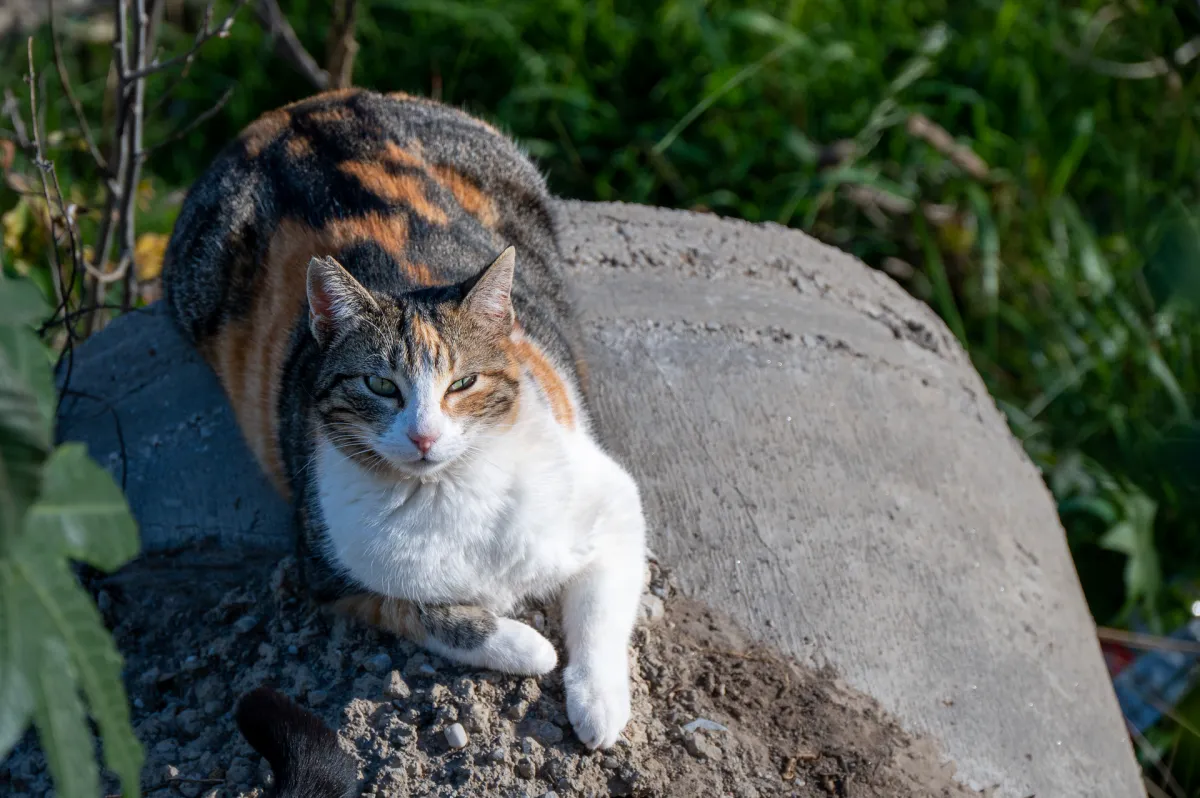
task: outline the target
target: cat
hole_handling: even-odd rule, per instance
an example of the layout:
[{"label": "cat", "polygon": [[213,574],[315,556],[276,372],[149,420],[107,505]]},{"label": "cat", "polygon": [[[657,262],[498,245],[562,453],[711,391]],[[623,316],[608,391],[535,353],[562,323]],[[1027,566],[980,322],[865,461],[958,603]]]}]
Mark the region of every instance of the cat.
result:
[{"label": "cat", "polygon": [[564,283],[554,209],[542,176],[511,140],[483,121],[432,100],[360,90],[328,92],[263,115],[224,150],[188,193],[170,239],[163,274],[165,300],[175,321],[217,372],[245,438],[270,478],[295,507],[306,583],[313,596],[361,620],[411,639],[437,654],[470,666],[526,675],[546,674],[558,664],[555,648],[538,631],[508,616],[528,601],[560,596],[567,660],[563,675],[569,718],[580,740],[591,749],[611,747],[630,718],[628,648],[643,584],[645,524],[638,485],[598,443],[589,417],[578,323]]},{"label": "cat", "polygon": [[270,764],[274,778],[274,795],[278,798],[350,798],[358,788],[357,767],[352,756],[340,747],[337,734],[317,717],[284,695],[264,685],[244,695],[239,701],[235,711],[235,718],[239,730],[248,743]]}]

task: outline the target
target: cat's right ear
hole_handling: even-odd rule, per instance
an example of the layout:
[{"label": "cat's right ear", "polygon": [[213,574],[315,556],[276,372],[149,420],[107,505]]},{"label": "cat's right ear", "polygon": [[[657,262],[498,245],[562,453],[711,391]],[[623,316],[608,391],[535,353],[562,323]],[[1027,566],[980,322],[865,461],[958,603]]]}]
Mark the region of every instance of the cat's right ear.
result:
[{"label": "cat's right ear", "polygon": [[310,328],[319,345],[323,347],[336,338],[339,332],[363,314],[378,308],[370,293],[332,257],[313,257],[310,261],[307,273],[307,288]]}]

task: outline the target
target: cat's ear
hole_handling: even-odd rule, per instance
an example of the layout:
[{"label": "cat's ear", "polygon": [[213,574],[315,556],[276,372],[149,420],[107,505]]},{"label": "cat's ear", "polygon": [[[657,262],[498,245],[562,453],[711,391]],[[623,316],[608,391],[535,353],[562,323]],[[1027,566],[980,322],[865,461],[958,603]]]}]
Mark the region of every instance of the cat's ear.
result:
[{"label": "cat's ear", "polygon": [[514,319],[511,297],[516,255],[514,247],[509,246],[488,266],[480,274],[462,302],[462,307],[473,316],[487,320],[504,327],[505,330],[511,329]]},{"label": "cat's ear", "polygon": [[367,290],[343,267],[331,257],[315,257],[310,260],[307,273],[307,288],[310,328],[319,345],[323,347],[335,338],[337,333],[365,313],[378,308],[375,302]]}]

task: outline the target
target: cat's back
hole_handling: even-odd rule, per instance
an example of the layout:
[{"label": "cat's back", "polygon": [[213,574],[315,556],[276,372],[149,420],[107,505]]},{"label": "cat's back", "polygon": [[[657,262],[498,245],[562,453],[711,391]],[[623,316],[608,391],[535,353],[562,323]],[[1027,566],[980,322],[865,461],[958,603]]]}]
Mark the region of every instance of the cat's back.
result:
[{"label": "cat's back", "polygon": [[327,92],[264,114],[227,147],[189,191],[169,244],[164,278],[169,302],[187,331],[199,341],[224,321],[239,316],[257,293],[286,290],[292,300],[309,257],[349,251],[342,263],[370,288],[383,290],[458,282],[479,269],[482,261],[509,243],[516,246],[528,274],[556,270],[553,214],[542,176],[510,139],[484,122],[440,103],[401,94],[384,95],[362,89]]},{"label": "cat's back", "polygon": [[188,193],[173,231],[164,266],[164,293],[173,317],[217,372],[253,449],[279,485],[283,472],[275,440],[280,418],[280,382],[304,357],[307,329],[306,269],[311,257],[333,256],[369,289],[397,294],[418,287],[458,283],[475,274],[509,244],[515,246],[519,257],[512,298],[522,324],[562,367],[574,372],[576,329],[561,277],[553,208],[541,174],[510,139],[486,123],[456,109],[426,99],[354,89],[324,93],[264,114],[223,150]]}]

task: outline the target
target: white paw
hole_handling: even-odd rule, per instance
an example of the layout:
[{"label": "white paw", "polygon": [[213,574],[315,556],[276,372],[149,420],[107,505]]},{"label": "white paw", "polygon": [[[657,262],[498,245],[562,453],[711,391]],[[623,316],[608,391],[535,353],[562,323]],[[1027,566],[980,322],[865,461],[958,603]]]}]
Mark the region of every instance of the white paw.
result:
[{"label": "white paw", "polygon": [[614,745],[630,718],[631,708],[628,668],[626,662],[622,661],[606,668],[588,667],[572,664],[565,669],[563,674],[568,716],[579,740],[590,749],[606,749]]},{"label": "white paw", "polygon": [[519,675],[532,676],[545,674],[554,669],[557,663],[557,654],[552,644],[544,637],[528,625],[508,618],[497,618],[497,629],[481,645],[471,648],[457,648],[448,646],[434,638],[428,639],[425,644],[428,649],[449,659],[477,668]]}]

